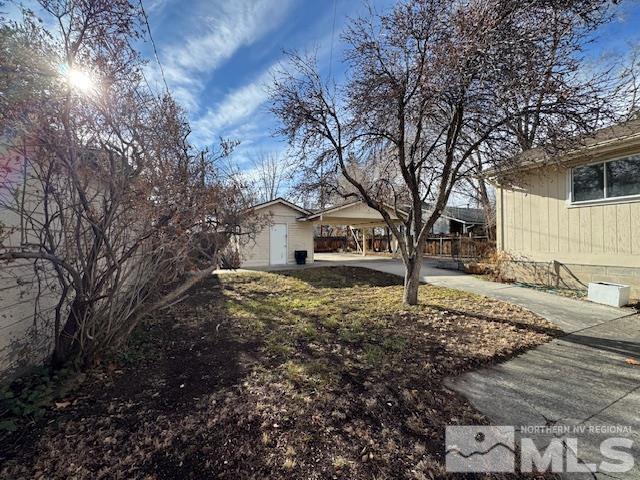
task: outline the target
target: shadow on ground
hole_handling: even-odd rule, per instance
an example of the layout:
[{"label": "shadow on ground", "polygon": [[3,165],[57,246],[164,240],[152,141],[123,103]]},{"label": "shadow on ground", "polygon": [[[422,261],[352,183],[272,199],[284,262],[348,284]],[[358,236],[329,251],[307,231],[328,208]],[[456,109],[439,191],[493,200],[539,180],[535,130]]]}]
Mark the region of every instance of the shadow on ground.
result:
[{"label": "shadow on ground", "polygon": [[[356,267],[333,267],[274,273],[227,274],[204,282],[193,290],[189,298],[139,329],[127,350],[115,360],[92,372],[86,384],[69,399],[70,406],[48,412],[47,416],[25,432],[5,456],[1,477],[90,478],[200,479],[379,478],[444,478],[444,427],[451,424],[483,424],[488,420],[442,384],[445,377],[504,359],[549,340],[550,325],[524,309],[458,292],[422,285],[420,306],[403,308],[401,278]],[[454,478],[477,478],[472,474]]]},{"label": "shadow on ground", "polygon": [[351,288],[355,286],[380,287],[403,285],[403,279],[395,275],[371,271],[370,275],[363,275],[364,269],[356,267],[331,266],[312,269],[275,272],[272,273],[298,279],[315,288]]}]

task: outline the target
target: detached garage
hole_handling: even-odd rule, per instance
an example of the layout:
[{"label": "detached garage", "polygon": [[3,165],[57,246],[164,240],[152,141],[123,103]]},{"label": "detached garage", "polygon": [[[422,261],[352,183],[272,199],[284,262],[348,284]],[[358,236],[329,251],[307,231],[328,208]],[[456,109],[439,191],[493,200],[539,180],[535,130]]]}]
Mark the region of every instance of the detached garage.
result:
[{"label": "detached garage", "polygon": [[281,198],[254,206],[252,211],[258,214],[267,216],[269,221],[257,234],[253,240],[249,240],[246,244],[240,247],[241,267],[276,266],[280,265],[295,264],[294,251],[303,250],[307,252],[307,263],[313,263],[314,237],[314,226],[312,222],[307,221],[307,217],[311,212]]},{"label": "detached garage", "polygon": [[[295,264],[295,251],[301,250],[307,252],[306,263],[314,263],[314,225],[347,225],[361,230],[364,239],[368,234],[367,230],[386,225],[380,213],[359,200],[313,213],[286,200],[279,198],[255,206],[250,210],[253,214],[265,216],[269,221],[256,235],[254,240],[250,240],[239,248],[241,267],[259,267]],[[393,208],[387,207],[390,218],[395,221],[400,222]],[[366,255],[366,242],[363,242],[362,255]]]}]

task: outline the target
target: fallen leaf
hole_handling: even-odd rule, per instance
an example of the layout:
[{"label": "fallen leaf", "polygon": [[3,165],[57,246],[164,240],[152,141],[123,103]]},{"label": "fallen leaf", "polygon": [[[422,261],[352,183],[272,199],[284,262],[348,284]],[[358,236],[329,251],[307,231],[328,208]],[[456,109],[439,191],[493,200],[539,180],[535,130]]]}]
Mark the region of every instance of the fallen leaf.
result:
[{"label": "fallen leaf", "polygon": [[63,409],[69,406],[72,403],[69,401],[64,401],[60,402],[55,402],[55,407],[58,409]]}]

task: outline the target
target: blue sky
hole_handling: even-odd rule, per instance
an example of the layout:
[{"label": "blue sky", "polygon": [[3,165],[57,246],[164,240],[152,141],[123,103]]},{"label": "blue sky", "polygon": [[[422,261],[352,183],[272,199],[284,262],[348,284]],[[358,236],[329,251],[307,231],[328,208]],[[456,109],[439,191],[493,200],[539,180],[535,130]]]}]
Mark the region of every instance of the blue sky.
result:
[{"label": "blue sky", "polygon": [[[171,91],[188,112],[193,131],[191,141],[199,147],[215,143],[219,137],[238,139],[242,143],[234,155],[234,162],[243,169],[248,166],[250,158],[260,152],[285,152],[286,142],[273,136],[277,121],[267,110],[267,86],[273,71],[285,58],[283,50],[317,51],[323,74],[333,73],[339,83],[343,76],[341,31],[350,18],[365,12],[365,0],[143,0],[159,55]],[[625,0],[616,8],[614,21],[601,29],[596,42],[589,46],[589,54],[595,62],[609,61],[627,50],[630,43],[640,43],[640,0]],[[147,40],[139,46],[149,61],[146,76],[154,87],[162,91],[161,77],[150,44]],[[396,0],[368,0],[377,10],[384,10],[393,5]],[[25,4],[32,5],[34,0],[24,0]],[[332,36],[335,9],[335,32]]]},{"label": "blue sky", "polygon": [[[219,136],[241,140],[241,144],[233,158],[241,168],[246,166],[251,156],[259,152],[285,151],[285,141],[272,136],[277,121],[267,110],[266,85],[274,68],[284,59],[283,50],[317,50],[322,69],[328,74],[332,57],[331,72],[340,79],[343,75],[340,33],[350,17],[364,12],[365,4],[359,0],[145,0],[151,27],[168,83],[175,96],[188,110],[193,130],[192,141],[199,146],[213,143]],[[615,21],[602,29],[596,42],[590,46],[589,54],[597,61],[601,58],[609,59],[626,51],[630,42],[640,42],[640,2],[629,0],[616,8]],[[152,62],[149,66],[149,75],[160,89],[158,67]],[[387,9],[395,0],[373,0],[372,5],[378,9]],[[148,44],[142,50],[151,58],[152,53]],[[332,35],[335,8],[335,31]]]},{"label": "blue sky", "polygon": [[[260,152],[285,151],[287,146],[282,139],[274,138],[272,134],[277,122],[267,110],[267,86],[275,69],[284,59],[283,50],[317,51],[322,68],[329,74],[329,59],[333,58],[331,73],[342,77],[340,32],[349,16],[357,15],[364,10],[364,3],[359,0],[332,0],[197,0],[189,2],[177,0],[146,0],[145,7],[148,12],[151,28],[168,84],[173,94],[188,110],[193,130],[191,141],[201,146],[216,142],[219,136],[241,140],[241,144],[234,154],[234,161],[245,168],[252,156]],[[151,61],[148,74],[158,89],[162,88],[158,67]],[[372,3],[377,8],[387,8],[394,0],[377,0]],[[331,51],[334,14],[334,4],[336,14],[333,55]],[[143,46],[143,50],[150,59],[153,54],[149,44]]]}]

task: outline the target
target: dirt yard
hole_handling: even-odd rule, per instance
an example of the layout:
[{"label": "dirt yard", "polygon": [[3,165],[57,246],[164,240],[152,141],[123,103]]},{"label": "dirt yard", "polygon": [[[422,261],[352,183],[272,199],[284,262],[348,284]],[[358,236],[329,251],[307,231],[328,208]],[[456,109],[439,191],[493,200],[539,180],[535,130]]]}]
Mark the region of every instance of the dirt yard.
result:
[{"label": "dirt yard", "polygon": [[183,479],[431,479],[444,477],[444,429],[445,425],[486,423],[486,419],[442,384],[444,378],[507,358],[542,343],[559,333],[548,323],[522,308],[466,293],[429,286],[420,287],[420,306],[408,308],[401,305],[402,289],[400,278],[359,268],[325,267],[286,273],[226,274],[200,285],[186,301],[140,328],[128,348],[90,372],[80,387],[48,409],[44,416],[0,439],[0,478]]}]

